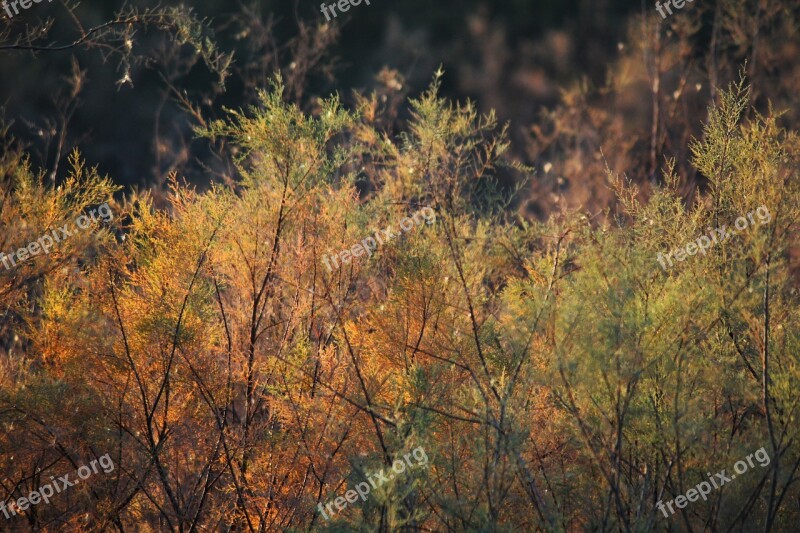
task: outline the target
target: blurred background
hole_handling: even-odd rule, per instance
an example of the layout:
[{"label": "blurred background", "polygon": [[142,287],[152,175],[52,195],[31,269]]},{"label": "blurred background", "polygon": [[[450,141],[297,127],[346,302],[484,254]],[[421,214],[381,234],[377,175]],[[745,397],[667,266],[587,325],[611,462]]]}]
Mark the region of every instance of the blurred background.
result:
[{"label": "blurred background", "polygon": [[[536,170],[516,204],[525,215],[542,218],[560,204],[600,210],[612,201],[605,184],[606,168],[626,174],[647,192],[648,184],[659,181],[666,161],[673,156],[688,199],[705,182],[688,163],[690,138],[697,136],[716,87],[735,81],[742,67],[754,86],[753,100],[765,108],[769,101],[786,110],[787,125],[797,120],[795,89],[798,85],[798,3],[784,0],[694,2],[663,21],[651,3],[607,0],[403,1],[378,0],[354,7],[327,25],[318,1],[202,2],[185,4],[202,25],[118,24],[75,46],[54,52],[7,49],[37,22],[46,24],[31,42],[48,47],[73,43],[88,29],[118,19],[131,8],[138,14],[159,6],[155,3],[56,2],[36,4],[10,21],[4,18],[0,59],[0,101],[10,132],[55,181],[64,169],[57,166],[75,146],[117,182],[128,187],[159,190],[173,171],[202,188],[215,179],[234,179],[209,142],[195,140],[192,128],[200,118],[220,117],[224,107],[238,109],[254,103],[275,71],[287,80],[287,98],[313,114],[318,97],[339,93],[346,104],[353,105],[355,92],[376,92],[387,106],[385,130],[392,132],[407,115],[406,101],[426,88],[440,65],[444,69],[442,96],[476,102],[480,112],[495,110],[501,122],[510,121],[511,158]],[[213,41],[216,53],[233,55],[224,81],[191,45],[169,46],[174,41]],[[510,186],[519,178],[499,173],[500,181]]]}]

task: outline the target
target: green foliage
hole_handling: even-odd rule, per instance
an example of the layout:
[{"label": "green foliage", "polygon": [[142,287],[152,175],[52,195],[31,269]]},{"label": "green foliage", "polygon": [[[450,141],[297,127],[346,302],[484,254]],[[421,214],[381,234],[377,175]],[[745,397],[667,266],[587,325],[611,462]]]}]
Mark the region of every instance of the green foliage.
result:
[{"label": "green foliage", "polygon": [[[746,118],[748,90],[744,80],[719,93],[703,137],[692,144],[694,163],[713,186],[686,205],[672,161],[665,166],[666,182],[644,198],[631,182],[608,173],[620,209],[604,219],[567,211],[542,222],[510,221],[494,193],[475,184],[495,179],[508,141],[492,116],[479,117],[472,105],[453,105],[438,96],[438,76],[427,93],[412,103],[414,112],[405,136],[379,134],[366,104],[356,113],[345,110],[334,96],[310,116],[286,101],[280,77],[257,105],[197,130],[200,136],[229,142],[241,181],[201,193],[173,179],[165,210],[146,194],[132,197],[122,243],[100,233],[62,261],[80,267],[69,272],[43,269],[41,292],[30,297],[41,310],[26,315],[24,359],[4,367],[4,479],[20,482],[33,469],[65,468],[85,450],[114,448],[120,468],[100,492],[83,494],[81,512],[97,503],[98,522],[169,524],[176,530],[222,525],[237,530],[393,531],[403,529],[491,531],[654,530],[704,529],[788,529],[796,516],[790,505],[800,462],[796,419],[800,306],[792,264],[800,212],[800,144],[795,133],[781,129],[774,113]],[[7,160],[16,173],[5,224],[18,228],[98,202],[115,189],[76,158],[63,190],[44,187],[23,158]],[[763,447],[771,459],[770,468],[756,468],[713,496],[665,519],[656,506]],[[316,506],[336,497],[420,446],[427,452],[428,468],[410,468],[325,523]],[[350,248],[378,228],[393,227],[424,204],[436,209],[436,222],[407,231],[376,249],[328,271],[322,256]],[[666,268],[656,258],[762,206],[772,217]],[[22,441],[47,426],[57,445],[36,443],[20,452]],[[56,506],[41,512],[76,513]],[[362,196],[356,182],[374,187]]]}]

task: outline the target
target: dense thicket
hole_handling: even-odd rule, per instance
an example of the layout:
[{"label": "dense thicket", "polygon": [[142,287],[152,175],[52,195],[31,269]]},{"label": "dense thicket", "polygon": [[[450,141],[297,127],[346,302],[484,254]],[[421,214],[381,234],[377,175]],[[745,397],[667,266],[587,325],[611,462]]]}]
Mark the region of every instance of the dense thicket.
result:
[{"label": "dense thicket", "polygon": [[[605,98],[622,102],[637,94],[636,51],[621,59],[600,96],[566,90],[563,104],[541,119],[530,140],[538,173],[514,155],[513,130],[470,102],[457,103],[441,96],[442,72],[421,95],[405,100],[404,78],[387,69],[380,74],[381,89],[343,102],[335,95],[305,107],[293,81],[275,74],[249,105],[215,114],[182,99],[198,140],[215,148],[222,177],[200,192],[172,171],[162,190],[124,192],[75,151],[59,166],[63,180],[36,166],[5,129],[0,157],[0,252],[10,255],[106,203],[114,218],[95,219],[42,254],[0,268],[0,497],[17,515],[0,518],[0,531],[792,531],[799,518],[797,391],[800,381],[800,311],[796,265],[800,216],[800,147],[795,110],[764,104],[768,93],[785,103],[794,70],[768,89],[762,64],[745,63],[736,77],[736,54],[720,55],[714,89],[691,98],[708,106],[698,126],[683,92],[664,96],[671,82],[688,92],[700,70],[682,34],[659,50],[658,90],[640,120],[653,126],[643,134],[602,106]],[[428,458],[330,517],[318,509],[419,448]],[[107,454],[114,464],[41,503],[17,510],[11,503]],[[736,478],[683,507],[672,502],[723,469]],[[582,197],[542,193],[580,170],[588,173]],[[761,2],[771,42],[797,23],[785,5],[781,21]],[[718,13],[721,35],[733,35],[743,12],[731,9]],[[354,247],[387,227],[397,233],[366,254]],[[549,216],[530,217],[519,197],[549,202]],[[400,224],[427,207],[436,217],[407,228]],[[213,47],[194,43],[211,65],[225,66]],[[744,473],[734,466],[752,457]]]}]

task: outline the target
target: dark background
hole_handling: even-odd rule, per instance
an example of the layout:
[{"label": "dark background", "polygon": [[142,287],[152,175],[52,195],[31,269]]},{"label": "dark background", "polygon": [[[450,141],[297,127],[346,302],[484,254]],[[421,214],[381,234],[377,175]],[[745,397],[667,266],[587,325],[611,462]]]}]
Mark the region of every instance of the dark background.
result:
[{"label": "dark background", "polygon": [[[413,96],[425,89],[440,64],[444,67],[443,95],[459,99],[473,98],[483,112],[493,107],[501,120],[513,120],[512,136],[518,136],[521,127],[534,120],[542,107],[552,105],[558,100],[558,87],[582,76],[601,83],[609,60],[614,57],[628,15],[653,6],[605,0],[505,1],[455,0],[443,1],[413,0],[403,1],[373,0],[370,7],[363,3],[336,19],[340,32],[339,40],[328,47],[325,62],[333,65],[332,76],[313,72],[307,77],[308,89],[298,102],[309,109],[313,96],[339,92],[347,102],[353,89],[368,90],[374,87],[376,74],[385,66],[398,70],[407,80],[406,94]],[[124,75],[124,66],[104,50],[79,48],[56,52],[0,51],[0,100],[13,134],[28,147],[35,163],[52,170],[56,152],[60,115],[68,108],[69,83],[73,57],[85,75],[76,110],[69,121],[67,148],[78,146],[89,162],[124,185],[150,187],[162,181],[166,172],[176,167],[191,181],[201,185],[209,181],[208,173],[191,161],[204,155],[204,147],[193,139],[187,115],[167,96],[162,76],[168,68],[154,60],[131,65],[131,83],[117,84]],[[237,33],[242,27],[233,20],[242,9],[249,6],[263,24],[272,19],[274,44],[280,47],[298,34],[298,20],[312,25],[324,21],[317,1],[243,3],[226,1],[206,1],[187,4],[208,21],[221,50],[235,51],[234,67],[241,67],[252,60]],[[208,99],[214,79],[201,62],[173,83],[197,101],[209,104],[204,110],[215,115],[223,105],[238,108],[252,101],[245,83],[237,73],[227,79],[226,92]],[[52,16],[54,24],[46,43],[67,43],[79,36],[63,4],[40,2],[13,19],[17,26]],[[122,3],[86,2],[75,8],[75,14],[86,29],[112,19]],[[152,59],[168,37],[153,29],[136,29],[133,52]],[[156,155],[155,137],[157,132],[167,140],[164,151],[178,151],[181,142],[189,143],[189,161],[184,165],[173,165]],[[283,51],[277,62],[283,70],[291,65],[291,51]],[[153,7],[155,3],[135,2],[135,7]]]}]

